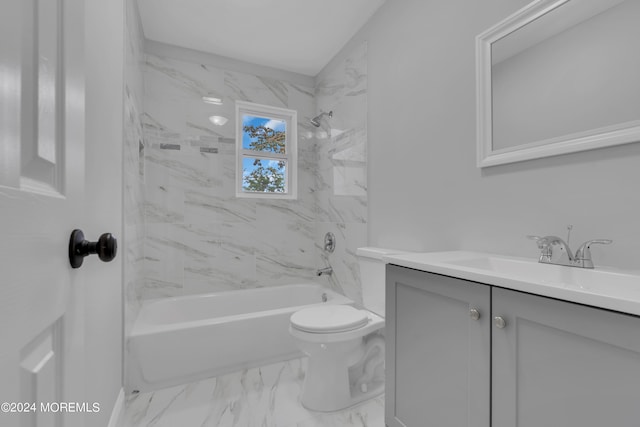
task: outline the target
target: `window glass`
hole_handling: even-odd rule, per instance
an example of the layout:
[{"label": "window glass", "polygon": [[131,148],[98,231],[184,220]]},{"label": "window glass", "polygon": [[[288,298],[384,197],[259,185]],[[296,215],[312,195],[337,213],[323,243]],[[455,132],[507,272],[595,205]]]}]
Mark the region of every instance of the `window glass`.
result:
[{"label": "window glass", "polygon": [[242,140],[242,147],[247,150],[264,151],[286,154],[286,122],[283,120],[273,119],[245,114],[242,119],[242,127],[243,131]]},{"label": "window glass", "polygon": [[296,199],[297,195],[297,111],[288,109],[236,100],[236,197]]},{"label": "window glass", "polygon": [[286,160],[243,157],[243,180],[242,187],[244,191],[272,193],[285,193],[287,186],[287,164]]}]

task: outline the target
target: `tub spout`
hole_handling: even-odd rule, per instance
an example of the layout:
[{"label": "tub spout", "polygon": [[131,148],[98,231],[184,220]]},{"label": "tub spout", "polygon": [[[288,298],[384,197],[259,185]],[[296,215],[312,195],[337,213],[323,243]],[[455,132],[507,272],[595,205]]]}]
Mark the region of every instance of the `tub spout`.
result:
[{"label": "tub spout", "polygon": [[331,275],[333,272],[333,271],[332,267],[325,267],[327,268],[322,268],[317,270],[316,273],[317,276],[327,275]]}]

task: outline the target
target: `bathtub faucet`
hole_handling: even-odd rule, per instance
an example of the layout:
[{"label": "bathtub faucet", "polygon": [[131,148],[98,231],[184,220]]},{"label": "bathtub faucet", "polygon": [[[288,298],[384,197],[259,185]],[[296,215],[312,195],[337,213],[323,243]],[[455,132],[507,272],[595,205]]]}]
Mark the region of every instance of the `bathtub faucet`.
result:
[{"label": "bathtub faucet", "polygon": [[327,275],[331,275],[333,272],[333,271],[332,267],[325,267],[327,268],[322,268],[317,270],[316,273],[317,276]]}]

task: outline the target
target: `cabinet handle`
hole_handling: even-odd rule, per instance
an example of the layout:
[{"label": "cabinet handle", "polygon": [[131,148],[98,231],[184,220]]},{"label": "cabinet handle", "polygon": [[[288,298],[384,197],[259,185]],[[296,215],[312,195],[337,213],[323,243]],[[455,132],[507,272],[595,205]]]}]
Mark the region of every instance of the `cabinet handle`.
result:
[{"label": "cabinet handle", "polygon": [[481,316],[480,312],[476,309],[472,308],[471,310],[470,308],[470,315],[471,319],[475,320],[479,320],[479,319]]},{"label": "cabinet handle", "polygon": [[494,317],[494,324],[496,327],[501,329],[505,328],[506,324],[506,323],[505,319],[499,316],[495,316],[497,317]]}]

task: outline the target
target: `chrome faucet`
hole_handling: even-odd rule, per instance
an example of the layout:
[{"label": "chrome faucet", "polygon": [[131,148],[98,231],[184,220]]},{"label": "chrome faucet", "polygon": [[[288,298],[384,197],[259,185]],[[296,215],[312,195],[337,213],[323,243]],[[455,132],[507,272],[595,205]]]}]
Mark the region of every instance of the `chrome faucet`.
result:
[{"label": "chrome faucet", "polygon": [[332,267],[325,267],[327,268],[322,268],[317,270],[316,273],[317,276],[327,275],[331,275],[333,272],[333,271]]},{"label": "chrome faucet", "polygon": [[574,264],[580,264],[578,266],[584,268],[594,268],[594,265],[591,256],[590,248],[591,244],[611,244],[613,241],[609,239],[594,239],[586,242],[581,245],[576,252],[574,258]]},{"label": "chrome faucet", "polygon": [[538,247],[541,251],[539,262],[542,263],[546,263],[562,265],[570,265],[573,261],[573,256],[569,247],[560,237],[554,236],[547,236],[543,237],[535,236],[527,236],[528,238],[536,241]]},{"label": "chrome faucet", "polygon": [[574,256],[571,251],[567,243],[562,239],[556,236],[547,236],[543,237],[535,236],[526,236],[530,239],[535,240],[541,252],[538,262],[543,263],[568,266],[584,268],[595,268],[591,258],[590,245],[595,243],[602,244],[610,244],[613,240],[603,239],[590,240],[581,245]]}]

